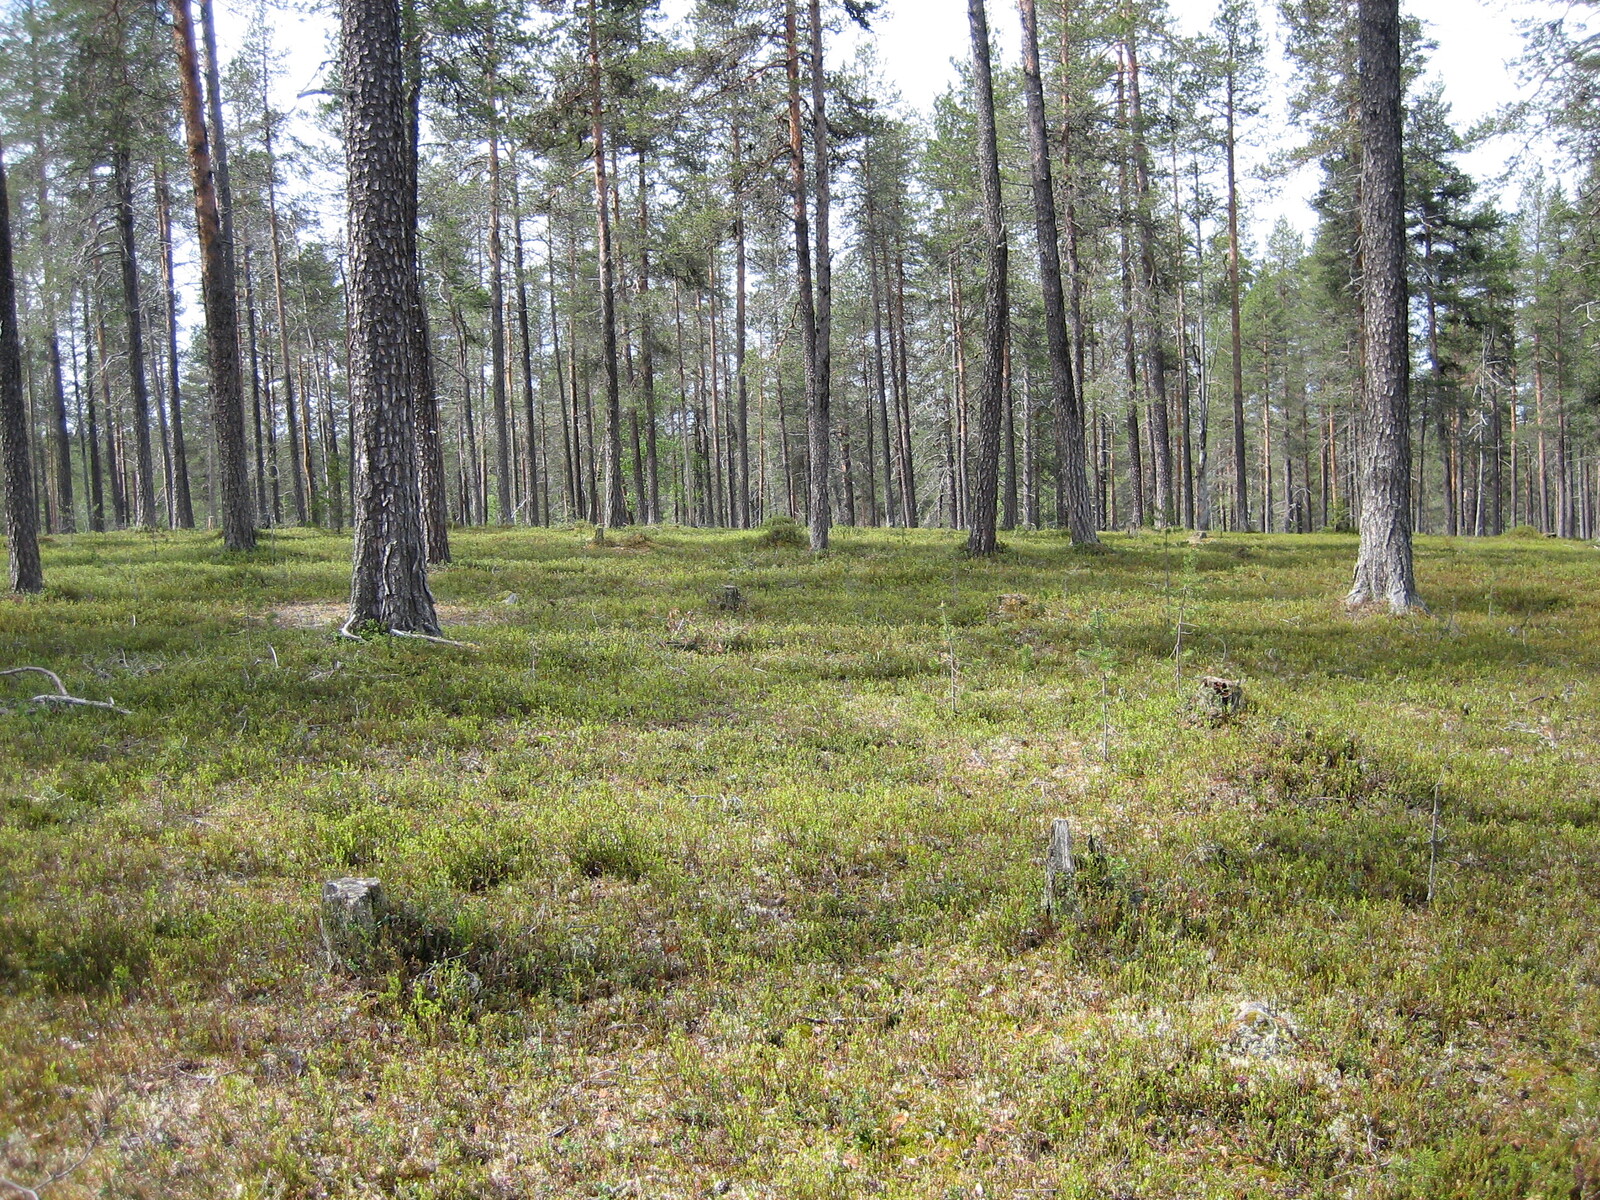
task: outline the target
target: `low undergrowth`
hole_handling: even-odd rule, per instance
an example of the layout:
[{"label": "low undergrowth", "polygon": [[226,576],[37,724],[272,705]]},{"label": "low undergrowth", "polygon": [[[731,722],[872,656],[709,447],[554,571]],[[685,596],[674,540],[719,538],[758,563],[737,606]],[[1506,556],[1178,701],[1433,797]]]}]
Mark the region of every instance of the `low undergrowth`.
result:
[{"label": "low undergrowth", "polygon": [[[0,666],[48,666],[76,696],[114,700],[129,713],[38,707],[25,680],[0,680],[0,1176],[58,1197],[993,1196],[1567,1197],[1600,1194],[1597,757],[1600,572],[1591,547],[1520,538],[1419,542],[1418,573],[1432,616],[1351,618],[1337,604],[1355,548],[1351,537],[1121,536],[1091,557],[1052,534],[1011,533],[998,560],[967,561],[953,533],[838,530],[826,556],[804,553],[802,531],[721,534],[666,528],[597,543],[583,530],[458,532],[455,563],[433,577],[448,633],[473,647],[337,639],[349,543],[314,531],[276,531],[251,555],[225,555],[209,535],[86,535],[46,541],[44,595],[0,602]],[[321,881],[348,873],[381,877],[393,907],[363,970],[330,970],[315,927]],[[1074,905],[1051,920],[1040,909],[1045,833],[1064,815],[1078,838]],[[1195,719],[1199,678],[1242,679],[1247,705],[1224,720]]]}]

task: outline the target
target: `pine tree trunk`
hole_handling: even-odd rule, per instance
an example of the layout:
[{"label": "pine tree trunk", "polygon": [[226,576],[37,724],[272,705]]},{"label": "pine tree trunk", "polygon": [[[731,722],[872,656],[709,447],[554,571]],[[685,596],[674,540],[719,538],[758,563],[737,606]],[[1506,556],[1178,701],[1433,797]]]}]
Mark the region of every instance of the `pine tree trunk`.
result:
[{"label": "pine tree trunk", "polygon": [[1020,0],[1023,39],[1023,64],[1033,198],[1044,306],[1044,319],[1051,374],[1052,404],[1057,452],[1056,480],[1059,499],[1058,511],[1075,545],[1098,542],[1087,479],[1083,414],[1074,374],[1067,326],[1055,198],[1046,126],[1034,0]]},{"label": "pine tree trunk", "polygon": [[304,526],[309,518],[307,490],[308,481],[302,470],[302,431],[295,389],[294,353],[288,325],[281,225],[276,200],[276,162],[274,150],[271,113],[263,111],[263,145],[266,163],[268,214],[271,243],[277,340],[283,364],[283,382],[296,522]]},{"label": "pine tree trunk", "polygon": [[418,189],[418,164],[422,78],[422,33],[419,28],[415,0],[408,0],[403,15],[407,33],[404,64],[408,147],[406,163],[404,234],[413,283],[405,298],[408,306],[407,325],[410,340],[411,406],[415,437],[415,453],[420,511],[428,566],[441,565],[450,562],[448,492],[439,415],[439,405],[434,368],[433,343],[417,237]]},{"label": "pine tree trunk", "polygon": [[[495,492],[498,524],[505,525],[513,522],[511,447],[506,379],[504,270],[501,228],[502,189],[498,116],[497,112],[491,118],[489,141],[489,198],[488,249],[490,280],[490,331],[492,411],[495,429]],[[490,104],[498,106],[497,98],[491,95]],[[491,93],[494,87],[494,75],[491,70]]]},{"label": "pine tree trunk", "polygon": [[826,463],[829,439],[825,413],[820,408],[823,385],[820,375],[817,300],[813,287],[811,237],[799,84],[799,50],[795,0],[785,0],[785,36],[788,103],[791,197],[807,403],[809,508],[812,550],[827,548],[827,480],[825,471],[819,475],[818,462]]},{"label": "pine tree trunk", "polygon": [[[40,294],[44,310],[45,338],[50,387],[50,429],[49,448],[53,453],[53,485],[51,489],[56,515],[53,532],[71,533],[76,530],[71,445],[67,422],[65,390],[57,324],[57,300],[51,239],[51,214],[48,191],[48,162],[44,140],[44,121],[42,114],[35,128],[36,186],[36,224],[43,278]],[[35,76],[35,110],[43,102]]]},{"label": "pine tree trunk", "polygon": [[118,147],[113,154],[113,163],[123,304],[127,335],[127,360],[132,402],[136,460],[135,503],[132,520],[141,527],[154,528],[156,524],[155,496],[150,428],[149,397],[136,244],[131,152],[125,147]]},{"label": "pine tree trunk", "polygon": [[1239,232],[1236,160],[1236,75],[1230,62],[1226,83],[1226,145],[1229,254],[1228,271],[1232,359],[1233,443],[1235,497],[1234,513],[1235,529],[1249,531],[1250,521],[1245,441]]},{"label": "pine tree trunk", "polygon": [[1140,68],[1135,35],[1131,31],[1127,38],[1129,96],[1140,262],[1140,304],[1144,329],[1145,383],[1149,433],[1153,450],[1155,485],[1155,521],[1161,528],[1171,523],[1175,515],[1173,474],[1166,377],[1166,356],[1159,317],[1161,283],[1156,261],[1150,177],[1150,157],[1144,129]]},{"label": "pine tree trunk", "polygon": [[638,209],[640,248],[640,260],[638,284],[638,307],[641,326],[641,384],[645,405],[645,460],[647,496],[645,518],[647,523],[656,524],[662,521],[660,492],[658,438],[655,386],[655,367],[653,313],[650,298],[650,259],[649,182],[643,148],[638,153],[639,181],[639,200]]},{"label": "pine tree trunk", "polygon": [[604,469],[604,515],[599,524],[613,528],[628,525],[621,437],[621,415],[614,256],[611,233],[609,184],[606,170],[601,60],[599,50],[597,0],[589,0],[588,19],[589,78],[601,301],[601,313],[606,394]]},{"label": "pine tree trunk", "polygon": [[244,276],[244,299],[246,319],[245,342],[249,349],[255,461],[255,489],[257,520],[264,525],[272,523],[267,498],[267,474],[260,363],[257,333],[254,282],[251,264],[250,244],[246,240],[242,253]]},{"label": "pine tree trunk", "polygon": [[100,455],[100,433],[97,418],[97,383],[94,358],[96,325],[91,316],[88,286],[86,284],[82,296],[84,337],[84,385],[87,425],[84,438],[86,449],[88,508],[88,523],[91,532],[104,532],[106,527],[105,514],[104,479]]},{"label": "pine tree trunk", "polygon": [[[1122,330],[1124,371],[1127,384],[1126,407],[1126,424],[1128,437],[1129,525],[1135,529],[1142,527],[1146,518],[1143,468],[1137,410],[1138,376],[1135,319],[1135,298],[1132,263],[1131,211],[1133,202],[1129,178],[1129,165],[1125,158],[1120,164],[1118,190],[1121,212],[1119,223],[1119,262],[1122,297]],[[1128,126],[1125,65],[1120,57],[1116,86],[1118,122],[1125,130]]]},{"label": "pine tree trunk", "polygon": [[[519,184],[514,192],[513,226],[515,233],[513,244],[513,266],[517,297],[518,343],[524,404],[524,429],[527,461],[528,523],[532,526],[541,524],[539,448],[542,438],[533,368],[533,362],[520,191]],[[513,165],[513,181],[517,181],[517,172]]]},{"label": "pine tree trunk", "polygon": [[736,401],[737,476],[734,487],[735,503],[734,523],[741,528],[751,528],[750,497],[750,460],[748,434],[748,385],[746,367],[748,333],[747,322],[747,252],[744,208],[742,152],[739,127],[735,122],[732,132],[733,172],[732,186],[734,210],[733,228],[736,259],[735,365],[737,394]]},{"label": "pine tree trunk", "polygon": [[345,88],[344,130],[348,181],[349,382],[354,436],[354,537],[351,611],[346,630],[372,621],[386,631],[437,635],[438,623],[429,587],[414,445],[412,333],[406,317],[416,309],[417,274],[408,230],[414,147],[406,124],[400,0],[344,0],[341,16],[341,46]]},{"label": "pine tree trunk", "polygon": [[10,589],[17,593],[41,592],[43,583],[37,532],[37,507],[24,396],[21,348],[16,303],[16,292],[8,193],[3,157],[0,153],[0,466],[3,470]]},{"label": "pine tree trunk", "polygon": [[1404,222],[1404,190],[1401,135],[1401,66],[1398,0],[1358,0],[1362,155],[1361,185],[1361,274],[1364,317],[1365,384],[1361,400],[1361,544],[1348,604],[1387,603],[1395,613],[1405,612],[1419,603],[1413,577],[1410,512],[1409,351]]},{"label": "pine tree trunk", "polygon": [[829,488],[830,470],[832,278],[831,237],[831,169],[826,106],[824,33],[819,0],[810,0],[810,77],[812,97],[813,168],[815,175],[815,317],[812,385],[808,407],[810,541],[813,552],[827,549],[832,518]]},{"label": "pine tree trunk", "polygon": [[[201,109],[200,85],[189,0],[172,0],[186,139],[194,183],[196,218],[201,251],[202,287],[205,304],[213,434],[216,445],[220,512],[224,544],[229,551],[253,549],[256,535],[250,499],[242,405],[242,388],[235,289],[229,247],[219,209],[209,143]],[[142,472],[148,449],[147,443],[140,446]]]},{"label": "pine tree trunk", "polygon": [[173,234],[170,197],[164,173],[158,182],[158,212],[162,250],[162,277],[166,303],[166,326],[169,369],[167,405],[169,409],[172,445],[175,524],[182,529],[193,529],[194,519],[186,440],[183,422],[173,250]]},{"label": "pine tree trunk", "polygon": [[973,50],[979,124],[979,170],[982,193],[986,269],[984,337],[985,353],[980,387],[978,443],[974,463],[976,470],[970,502],[968,552],[975,557],[992,555],[997,549],[995,528],[1004,379],[1004,359],[1008,334],[1008,241],[1001,195],[989,35],[984,0],[969,0],[968,10]]}]

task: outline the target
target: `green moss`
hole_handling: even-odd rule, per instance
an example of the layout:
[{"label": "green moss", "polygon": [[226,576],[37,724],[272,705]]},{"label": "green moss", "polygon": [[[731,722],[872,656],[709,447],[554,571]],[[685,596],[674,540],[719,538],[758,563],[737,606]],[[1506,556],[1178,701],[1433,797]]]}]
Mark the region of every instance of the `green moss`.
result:
[{"label": "green moss", "polygon": [[[168,1195],[706,1194],[718,1184],[795,1196],[1110,1195],[1564,1196],[1596,1163],[1600,772],[1600,568],[1590,547],[1541,539],[1418,540],[1418,577],[1433,616],[1353,618],[1341,608],[1353,537],[1108,535],[1105,554],[1083,555],[1054,533],[1010,533],[1005,556],[971,562],[952,531],[837,530],[823,558],[770,552],[806,539],[792,522],[772,547],[741,534],[665,528],[592,546],[587,531],[457,531],[455,563],[432,577],[448,634],[476,648],[333,637],[348,586],[348,541],[313,530],[274,531],[249,555],[224,555],[211,534],[62,536],[46,547],[47,593],[0,605],[0,664],[50,666],[73,691],[131,709],[52,712],[28,703],[30,680],[0,679],[0,1115],[9,1179],[45,1180],[95,1146],[71,1187]],[[330,974],[314,926],[319,884],[341,874],[379,875],[396,906],[371,972]],[[1044,833],[1058,815],[1078,834],[1077,912],[1052,927],[1039,910]],[[1247,999],[1293,1019],[1276,1058],[1255,1057],[1235,1029]],[[1193,720],[1200,675],[1243,680],[1248,708],[1223,725]],[[732,583],[749,605],[709,612],[706,598]]]}]

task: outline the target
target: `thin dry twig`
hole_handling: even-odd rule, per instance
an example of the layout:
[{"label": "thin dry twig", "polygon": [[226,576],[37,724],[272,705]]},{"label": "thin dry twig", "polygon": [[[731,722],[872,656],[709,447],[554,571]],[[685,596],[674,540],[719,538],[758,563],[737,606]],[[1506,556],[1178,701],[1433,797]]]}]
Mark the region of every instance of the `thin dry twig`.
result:
[{"label": "thin dry twig", "polygon": [[[477,644],[416,632],[397,630],[384,630],[388,636],[425,641],[430,643],[474,650],[482,649]],[[356,619],[353,614],[337,631],[337,636],[346,640],[363,641],[362,637],[350,631]]]},{"label": "thin dry twig", "polygon": [[431,643],[475,650],[482,649],[478,644],[415,632],[392,630],[389,635],[398,637],[425,641]]},{"label": "thin dry twig", "polygon": [[61,679],[56,673],[46,668],[34,666],[24,666],[0,670],[0,677],[32,673],[42,674],[49,678],[56,688],[56,692],[37,695],[31,698],[32,702],[38,704],[62,704],[107,709],[124,714],[130,714],[130,710],[120,707],[111,699],[104,701],[96,701],[73,696],[67,692]]}]

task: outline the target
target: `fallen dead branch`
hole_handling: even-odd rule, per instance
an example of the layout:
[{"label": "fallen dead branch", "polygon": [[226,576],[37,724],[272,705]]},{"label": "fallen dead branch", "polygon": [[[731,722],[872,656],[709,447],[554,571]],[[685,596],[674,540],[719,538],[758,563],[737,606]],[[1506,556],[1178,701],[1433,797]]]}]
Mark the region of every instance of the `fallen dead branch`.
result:
[{"label": "fallen dead branch", "polygon": [[24,666],[0,670],[0,677],[34,673],[45,675],[54,685],[57,691],[31,697],[32,702],[41,705],[58,704],[108,709],[119,713],[130,714],[130,710],[118,706],[113,699],[98,701],[77,697],[68,693],[60,677],[50,669],[34,666]]},{"label": "fallen dead branch", "polygon": [[[385,630],[385,634],[389,636],[424,641],[435,644],[475,650],[482,649],[477,644],[416,632],[397,630]],[[353,616],[337,629],[337,636],[343,640],[364,641],[362,637],[351,630],[356,620]]]}]

